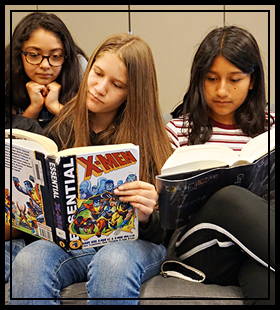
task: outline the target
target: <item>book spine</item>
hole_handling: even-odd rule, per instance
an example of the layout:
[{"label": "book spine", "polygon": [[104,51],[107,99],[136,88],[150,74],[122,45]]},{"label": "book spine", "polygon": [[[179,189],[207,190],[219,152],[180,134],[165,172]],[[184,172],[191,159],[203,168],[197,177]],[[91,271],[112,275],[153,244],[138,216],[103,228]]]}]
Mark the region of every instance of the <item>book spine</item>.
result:
[{"label": "book spine", "polygon": [[78,187],[78,183],[76,161],[76,155],[71,155],[73,156],[61,157],[60,160],[57,171],[59,178],[59,190],[60,200],[59,205],[56,205],[57,209],[56,213],[57,221],[57,236],[61,239],[58,244],[66,250],[82,248],[82,244],[79,237],[69,232],[69,225],[73,220],[75,213],[77,209]]},{"label": "book spine", "polygon": [[37,185],[40,189],[40,193],[42,202],[42,209],[44,217],[44,223],[41,223],[39,219],[37,218],[38,231],[41,238],[46,239],[52,242],[56,242],[55,231],[54,218],[52,210],[49,206],[53,205],[53,200],[51,194],[50,196],[51,191],[49,179],[49,173],[48,169],[47,162],[45,155],[39,152],[35,151],[35,160],[33,163],[33,168],[34,174],[33,172],[34,179]]},{"label": "book spine", "polygon": [[64,210],[64,196],[63,183],[62,178],[63,180],[63,174],[61,174],[60,164],[56,163],[56,158],[49,155],[46,160],[46,164],[47,168],[50,187],[50,195],[52,200],[51,207],[53,213],[54,223],[54,228],[56,239],[56,243],[62,248],[67,251],[69,250],[68,244],[68,240],[66,222],[66,216]]}]

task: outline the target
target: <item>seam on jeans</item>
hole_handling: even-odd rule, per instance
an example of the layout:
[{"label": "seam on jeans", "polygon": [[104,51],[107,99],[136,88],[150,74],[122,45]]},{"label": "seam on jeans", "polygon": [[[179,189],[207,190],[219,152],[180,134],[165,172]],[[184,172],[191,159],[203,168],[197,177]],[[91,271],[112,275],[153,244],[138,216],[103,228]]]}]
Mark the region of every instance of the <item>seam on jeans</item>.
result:
[{"label": "seam on jeans", "polygon": [[59,281],[57,275],[57,274],[63,265],[69,261],[74,259],[89,255],[93,255],[93,253],[83,253],[85,254],[78,255],[67,259],[62,262],[59,266],[55,273],[56,281],[57,284]]},{"label": "seam on jeans", "polygon": [[62,266],[63,265],[69,261],[74,259],[89,255],[93,255],[93,253],[84,253],[84,254],[77,256],[69,258],[63,261],[60,265],[55,274],[56,275],[61,268]]},{"label": "seam on jeans", "polygon": [[[148,265],[143,271],[142,270],[140,275],[141,283],[143,283],[143,277],[144,279],[146,272],[147,274],[147,271],[155,267],[159,266],[159,272],[160,270],[160,266],[163,262],[165,259],[166,255],[162,255],[160,259],[153,263]],[[149,253],[145,254],[148,255],[148,254]],[[161,246],[163,246],[162,244]]]}]

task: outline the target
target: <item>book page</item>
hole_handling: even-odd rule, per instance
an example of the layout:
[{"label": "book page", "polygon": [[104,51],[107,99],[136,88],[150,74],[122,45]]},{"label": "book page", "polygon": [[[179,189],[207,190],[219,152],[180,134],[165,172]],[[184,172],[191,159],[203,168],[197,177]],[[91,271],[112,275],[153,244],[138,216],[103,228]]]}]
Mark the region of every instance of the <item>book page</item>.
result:
[{"label": "book page", "polygon": [[[26,131],[19,129],[11,129],[13,130],[11,132],[9,129],[5,130],[5,139],[10,139],[10,133],[12,132],[12,144],[17,144],[24,145],[28,147],[29,144],[31,149],[33,145],[34,147],[34,144],[30,144],[27,142],[31,141],[35,142],[43,147],[45,151],[43,152],[49,154],[53,154],[57,153],[58,149],[58,148],[55,142],[49,138],[45,137],[45,136]],[[18,141],[27,141],[23,143],[21,142],[18,143]],[[39,150],[39,145],[38,148],[32,150]]]},{"label": "book page", "polygon": [[205,145],[184,146],[176,149],[174,153],[170,156],[164,165],[162,169],[161,173],[165,175],[167,174],[185,172],[202,169],[206,169],[228,165],[230,165],[239,159],[239,157],[234,151],[227,147],[221,145],[215,144],[203,144]]},{"label": "book page", "polygon": [[267,153],[269,149],[272,150],[275,148],[275,128],[270,129],[270,142],[268,145],[268,132],[266,132],[256,137],[248,142],[243,148],[240,154],[240,158],[249,162],[252,163]]}]

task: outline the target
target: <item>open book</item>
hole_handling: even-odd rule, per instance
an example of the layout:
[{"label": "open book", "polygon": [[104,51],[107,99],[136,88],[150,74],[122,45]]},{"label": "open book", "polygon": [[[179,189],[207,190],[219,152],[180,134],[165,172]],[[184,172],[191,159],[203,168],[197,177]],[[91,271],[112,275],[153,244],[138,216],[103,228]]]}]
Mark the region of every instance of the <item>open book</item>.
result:
[{"label": "open book", "polygon": [[[217,167],[228,166],[234,166],[251,163],[268,153],[268,131],[251,140],[244,146],[239,155],[234,151],[228,147],[217,144],[208,144],[188,146],[179,147],[175,151],[167,160],[162,168],[161,173],[163,175],[206,169]],[[270,150],[275,149],[275,128],[270,130]]]},{"label": "open book", "polygon": [[54,141],[44,136],[17,129],[5,130],[5,222],[20,230],[56,243],[66,250],[99,246],[115,241],[132,240],[138,238],[138,220],[137,211],[128,203],[122,203],[114,193],[114,189],[123,183],[137,180],[139,173],[139,147],[129,143],[116,145],[92,146],[76,148],[72,148],[58,152],[58,148]]},{"label": "open book", "polygon": [[223,187],[230,185],[237,185],[248,189],[256,194],[269,200],[269,194],[274,191],[275,171],[275,127],[268,132],[262,134],[249,141],[243,148],[239,155],[230,148],[216,144],[208,144],[189,146],[184,146],[176,149],[174,153],[168,158],[161,171],[161,175],[157,176],[157,184],[160,192],[159,199],[159,209],[162,225],[165,229],[176,229],[186,224],[189,216],[198,211],[209,198],[218,190]]}]

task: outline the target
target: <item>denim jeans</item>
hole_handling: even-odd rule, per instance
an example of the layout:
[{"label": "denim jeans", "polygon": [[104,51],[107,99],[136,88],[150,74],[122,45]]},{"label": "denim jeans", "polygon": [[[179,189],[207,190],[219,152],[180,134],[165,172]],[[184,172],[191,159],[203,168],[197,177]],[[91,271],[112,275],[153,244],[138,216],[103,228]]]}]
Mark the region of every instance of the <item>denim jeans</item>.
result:
[{"label": "denim jeans", "polygon": [[[161,263],[165,260],[166,249],[163,245],[159,245],[139,239],[134,241],[125,241],[112,243],[100,248],[92,248],[81,250],[77,250],[66,252],[55,244],[47,241],[40,240],[32,243],[22,249],[16,257],[12,269],[12,280],[10,296],[10,305],[60,305],[60,291],[65,287],[78,282],[87,282],[86,286],[89,299],[88,302],[89,305],[99,304],[106,305],[128,304],[133,305],[138,303],[139,290],[142,283],[159,273]],[[116,298],[119,300],[109,300],[105,298]],[[22,300],[17,300],[17,298],[27,298]],[[44,300],[37,299],[35,298],[44,298]]]},{"label": "denim jeans", "polygon": [[9,281],[10,275],[10,250],[12,250],[12,263],[19,252],[25,245],[25,241],[22,239],[11,239],[13,240],[5,241],[5,283]]}]

